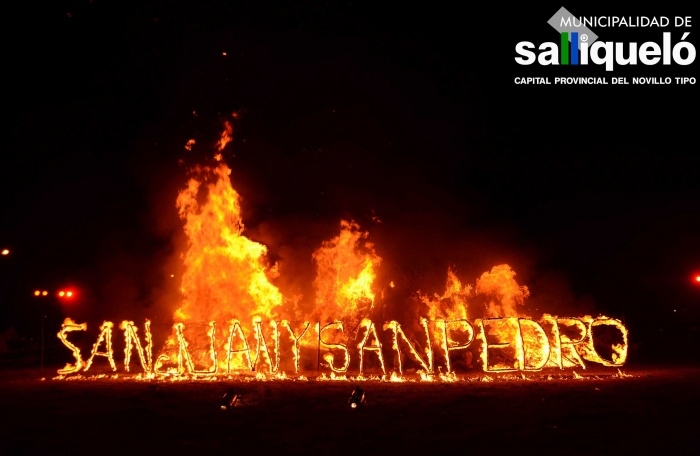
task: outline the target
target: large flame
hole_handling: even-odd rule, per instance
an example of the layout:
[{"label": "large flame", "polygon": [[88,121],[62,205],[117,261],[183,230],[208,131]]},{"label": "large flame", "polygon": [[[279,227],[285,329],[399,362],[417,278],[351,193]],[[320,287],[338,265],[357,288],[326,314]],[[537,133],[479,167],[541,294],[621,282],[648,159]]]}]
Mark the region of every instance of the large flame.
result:
[{"label": "large flame", "polygon": [[493,267],[490,272],[484,272],[476,282],[476,293],[486,296],[489,299],[486,307],[486,317],[514,317],[519,315],[517,306],[523,305],[525,300],[530,294],[529,289],[525,286],[518,285],[514,278],[516,274],[509,265],[504,264]]},{"label": "large flame", "polygon": [[[530,293],[526,286],[520,286],[515,279],[516,272],[507,264],[503,264],[492,267],[491,271],[484,272],[476,281],[475,285],[463,285],[452,268],[448,268],[445,291],[441,294],[436,293],[432,296],[420,294],[421,301],[428,307],[428,314],[431,319],[442,318],[449,320],[468,319],[470,312],[488,318],[521,316],[518,310],[518,306],[522,306]],[[483,302],[483,308],[478,307],[469,309],[470,300],[474,304]]]},{"label": "large flame", "polygon": [[[270,266],[267,261],[267,247],[243,235],[244,227],[241,213],[240,196],[233,187],[230,179],[231,169],[220,160],[216,166],[198,166],[194,168],[186,188],[179,193],[176,204],[181,218],[185,221],[184,229],[188,239],[188,249],[183,256],[184,268],[181,289],[183,297],[182,304],[175,313],[175,320],[179,322],[191,321],[204,322],[212,320],[227,321],[233,318],[248,321],[257,314],[273,319],[284,300],[281,292],[270,281],[278,274],[276,265]],[[228,123],[219,142],[219,151],[229,143],[232,131]]]},{"label": "large flame", "polygon": [[[231,183],[231,169],[224,163],[222,152],[233,139],[233,127],[228,121],[219,139],[211,164],[193,167],[186,187],[179,192],[176,202],[188,243],[182,257],[184,268],[181,285],[182,300],[174,315],[173,333],[160,353],[154,357],[150,321],[145,321],[141,338],[133,321],[123,321],[119,328],[124,332],[124,372],[130,372],[131,353],[135,350],[143,372],[137,378],[230,378],[234,372],[255,372],[255,379],[287,379],[285,369],[298,375],[314,365],[319,379],[328,379],[320,370],[332,370],[330,380],[348,380],[349,367],[360,372],[352,381],[380,379],[402,383],[404,372],[414,374],[423,381],[457,382],[456,369],[472,370],[477,356],[484,372],[533,372],[547,367],[586,369],[585,360],[612,367],[624,365],[628,353],[628,332],[621,321],[604,316],[562,317],[545,314],[538,321],[522,315],[521,308],[530,294],[528,287],[517,284],[515,271],[507,264],[496,265],[476,278],[473,285],[463,283],[453,268],[448,268],[444,292],[431,295],[412,290],[404,295],[391,292],[384,298],[393,281],[379,293],[375,283],[382,260],[366,232],[353,220],[341,220],[338,235],[321,243],[311,256],[316,267],[315,296],[306,296],[307,310],[296,307],[304,296],[287,299],[272,281],[279,275],[278,264],[269,264],[267,247],[245,236],[240,196]],[[87,325],[67,318],[57,336],[76,360],[58,371],[59,377],[89,370],[95,362],[107,363],[112,373],[117,370],[112,347],[113,322],[105,321],[86,361],[79,348],[68,340],[69,333],[87,330]],[[378,321],[389,307],[398,320]],[[191,138],[184,147],[189,152],[196,143]],[[412,316],[401,310],[414,310],[422,308]],[[289,315],[306,320],[289,322]],[[483,376],[481,381],[493,381],[493,377]],[[382,377],[363,375],[373,371]]]},{"label": "large flame", "polygon": [[[317,363],[337,373],[347,373],[351,356],[359,357],[360,377],[365,364],[387,376],[387,367],[395,369],[392,379],[403,373],[404,360],[423,376],[433,377],[437,361],[453,374],[452,364],[472,369],[474,357],[480,357],[484,371],[536,371],[546,367],[585,367],[582,358],[610,365],[621,365],[626,358],[627,340],[625,327],[617,320],[586,317],[582,320],[545,316],[539,322],[525,317],[520,310],[530,293],[528,288],[517,283],[513,269],[507,264],[496,265],[468,284],[462,282],[453,268],[448,268],[444,292],[428,295],[418,291],[408,299],[424,305],[417,320],[374,323],[382,313],[375,311],[390,304],[377,290],[375,282],[382,259],[376,252],[367,232],[352,220],[341,220],[338,235],[321,243],[312,255],[316,270],[312,305],[310,310],[292,309],[303,297],[287,299],[272,282],[278,275],[278,264],[269,264],[267,247],[245,236],[239,195],[232,185],[230,168],[224,163],[221,152],[232,141],[233,129],[227,122],[211,165],[194,166],[186,187],[178,195],[176,203],[189,243],[182,257],[184,268],[181,285],[182,301],[174,315],[175,335],[166,342],[166,352],[151,363],[149,326],[146,349],[138,352],[144,370],[149,370],[152,363],[154,374],[171,373],[212,376],[243,368],[264,376],[260,364],[272,375],[280,374],[280,356],[292,355],[294,373],[299,373],[300,347],[312,347]],[[600,330],[613,326],[623,334],[623,340],[614,342],[610,362],[598,355],[592,341],[594,326]],[[114,367],[110,350],[99,351],[100,345],[111,345],[111,327],[106,323],[87,363],[88,368],[95,356],[106,356]],[[124,325],[127,343],[127,366],[136,329]],[[384,360],[386,341],[396,354],[388,366]],[[77,352],[75,366],[68,366],[61,372],[80,370],[83,362]],[[62,333],[84,329],[67,323]],[[306,320],[292,323],[285,319],[292,314]],[[185,334],[185,323],[191,323],[194,333]],[[272,329],[263,329],[262,322],[269,322]],[[208,332],[201,329],[203,323],[209,323]],[[191,149],[194,139],[185,148]]]},{"label": "large flame", "polygon": [[315,309],[314,317],[324,321],[339,319],[345,322],[351,328],[357,327],[360,321],[372,311],[375,301],[375,294],[372,288],[376,275],[376,271],[382,260],[375,252],[373,244],[366,240],[369,233],[361,231],[358,223],[343,220],[340,224],[340,233],[332,239],[324,242],[312,255],[317,268],[317,274],[314,284],[316,290]]},{"label": "large flame", "polygon": [[453,269],[450,267],[447,272],[447,280],[445,290],[442,295],[436,293],[432,296],[420,295],[421,300],[428,308],[428,314],[430,319],[443,318],[448,320],[467,319],[468,312],[467,303],[467,299],[473,295],[473,287],[470,285],[463,286]]}]

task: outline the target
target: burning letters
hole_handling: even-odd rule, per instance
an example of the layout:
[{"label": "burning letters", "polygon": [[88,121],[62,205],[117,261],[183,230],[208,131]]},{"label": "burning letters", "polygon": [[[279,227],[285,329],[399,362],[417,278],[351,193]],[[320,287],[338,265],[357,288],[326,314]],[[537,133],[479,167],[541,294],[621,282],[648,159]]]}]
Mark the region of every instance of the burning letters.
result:
[{"label": "burning letters", "polygon": [[[561,318],[545,315],[540,321],[515,317],[479,319],[472,322],[465,320],[421,319],[422,339],[408,337],[398,322],[392,321],[384,325],[381,332],[369,318],[362,320],[353,338],[344,337],[342,342],[332,343],[327,339],[345,335],[343,322],[337,321],[324,325],[315,323],[313,332],[308,331],[312,324],[305,322],[296,334],[289,322],[270,321],[267,342],[261,319],[253,319],[251,327],[246,328],[237,320],[229,322],[227,331],[217,340],[216,322],[210,322],[207,336],[210,342],[206,353],[193,352],[184,334],[185,324],[177,323],[173,328],[177,342],[174,356],[161,352],[153,362],[150,322],[145,321],[142,341],[134,322],[124,321],[120,326],[124,335],[123,372],[132,372],[132,352],[136,349],[142,375],[155,378],[170,376],[197,378],[255,372],[270,376],[281,374],[282,332],[288,341],[286,353],[290,356],[295,375],[301,374],[302,361],[310,361],[314,369],[344,374],[356,369],[362,376],[369,368],[383,376],[401,377],[407,364],[413,365],[412,371],[429,380],[438,371],[450,374],[465,367],[456,367],[454,361],[460,353],[478,353],[483,372],[539,371],[546,368],[586,368],[587,361],[608,366],[621,366],[626,362],[628,344],[626,327],[618,320],[606,317]],[[97,357],[105,358],[112,371],[118,371],[113,357],[112,322],[104,322],[86,362],[79,348],[67,340],[70,332],[87,330],[87,324],[66,319],[58,336],[65,346],[72,351],[75,361],[57,372],[63,375],[89,371]],[[594,339],[598,327],[613,328],[620,342],[604,347]],[[208,360],[207,365],[199,366],[197,360]],[[610,332],[602,333],[609,341]],[[301,360],[305,354],[313,359]]]},{"label": "burning letters", "polygon": [[[179,290],[181,297],[172,319],[173,327],[155,358],[151,324],[147,319],[141,328],[127,320],[118,325],[123,334],[123,369],[127,374],[135,370],[145,377],[212,378],[251,371],[262,378],[315,371],[319,376],[369,372],[398,381],[410,373],[424,380],[454,378],[455,372],[476,369],[478,364],[484,372],[537,371],[548,368],[585,368],[588,362],[620,367],[627,359],[628,333],[621,321],[606,316],[565,318],[545,314],[540,320],[528,317],[520,310],[531,291],[516,282],[514,270],[507,264],[497,265],[477,278],[473,285],[463,284],[450,267],[444,293],[430,295],[415,290],[403,302],[389,302],[384,296],[397,288],[393,280],[384,279],[387,286],[376,285],[381,259],[368,235],[354,220],[340,220],[338,234],[322,242],[309,259],[315,270],[312,293],[289,295],[278,288],[279,264],[269,264],[268,247],[245,236],[240,196],[231,183],[231,169],[223,162],[222,151],[233,138],[232,124],[226,123],[212,163],[191,168],[187,184],[179,193],[175,202],[189,242],[181,257],[184,268]],[[101,368],[117,371],[113,350],[114,322],[104,321],[89,355],[69,340],[71,333],[87,330],[87,324],[66,319],[57,335],[76,360],[57,372],[62,376],[91,371],[100,359]],[[395,315],[384,319],[386,309]],[[186,148],[190,150],[196,141],[189,141]]]}]

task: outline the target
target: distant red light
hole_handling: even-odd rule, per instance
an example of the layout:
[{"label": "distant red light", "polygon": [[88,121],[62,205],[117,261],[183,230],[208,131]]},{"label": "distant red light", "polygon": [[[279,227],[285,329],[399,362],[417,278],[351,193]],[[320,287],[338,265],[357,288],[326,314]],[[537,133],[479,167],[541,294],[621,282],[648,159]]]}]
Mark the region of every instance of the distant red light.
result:
[{"label": "distant red light", "polygon": [[74,299],[75,297],[75,292],[72,290],[59,290],[57,294],[59,298],[64,299]]},{"label": "distant red light", "polygon": [[79,295],[79,290],[68,288],[57,290],[56,294],[57,298],[65,303],[69,301],[77,300]]},{"label": "distant red light", "polygon": [[699,283],[700,283],[700,275],[699,275],[695,277],[695,281]]}]

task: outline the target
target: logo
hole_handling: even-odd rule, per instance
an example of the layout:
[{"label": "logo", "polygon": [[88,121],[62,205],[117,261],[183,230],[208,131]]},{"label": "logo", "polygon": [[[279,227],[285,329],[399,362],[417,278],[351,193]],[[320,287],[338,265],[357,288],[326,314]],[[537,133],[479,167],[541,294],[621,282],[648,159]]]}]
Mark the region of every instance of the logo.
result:
[{"label": "logo", "polygon": [[[606,71],[613,71],[615,66],[638,65],[690,65],[695,61],[696,49],[688,39],[690,32],[686,31],[680,33],[662,32],[659,41],[647,41],[640,44],[633,39],[627,42],[598,41],[598,36],[589,27],[609,28],[662,28],[671,26],[671,18],[664,16],[657,17],[637,16],[633,17],[601,16],[577,18],[563,7],[547,21],[560,35],[559,42],[544,42],[537,46],[529,41],[521,41],[515,45],[516,54],[515,61],[520,65],[531,65],[537,63],[542,66],[555,65],[604,65]],[[691,27],[691,16],[675,16],[672,21],[675,27]]]}]

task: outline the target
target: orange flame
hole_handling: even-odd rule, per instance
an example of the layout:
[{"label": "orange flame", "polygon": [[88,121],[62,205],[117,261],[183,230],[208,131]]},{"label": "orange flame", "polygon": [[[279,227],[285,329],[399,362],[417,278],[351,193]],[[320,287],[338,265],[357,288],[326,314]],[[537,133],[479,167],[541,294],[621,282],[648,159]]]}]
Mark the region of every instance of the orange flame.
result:
[{"label": "orange flame", "polygon": [[[189,180],[187,187],[178,194],[177,203],[180,217],[185,220],[184,229],[189,241],[188,249],[183,258],[185,269],[182,278],[181,291],[184,299],[181,306],[175,313],[175,321],[228,321],[233,318],[250,321],[253,316],[261,315],[271,318],[277,317],[277,310],[283,303],[283,295],[271,281],[277,274],[276,264],[270,267],[266,261],[267,247],[242,235],[244,228],[241,215],[240,196],[232,186],[230,178],[231,169],[221,161],[216,167],[198,166],[193,170],[194,177]],[[220,150],[230,141],[231,127],[228,123],[219,143]],[[201,190],[206,181],[206,190]],[[200,204],[205,195],[205,203]]]},{"label": "orange flame", "polygon": [[420,294],[422,302],[427,305],[430,319],[435,319],[443,317],[452,320],[467,319],[467,299],[473,295],[473,288],[470,284],[464,287],[451,267],[447,270],[447,279],[445,291],[442,295],[435,294],[431,297]]},{"label": "orange flame", "polygon": [[448,268],[446,287],[442,296],[436,293],[432,297],[420,294],[421,301],[428,307],[428,314],[431,319],[444,318],[448,320],[466,320],[469,314],[468,303],[470,299],[478,297],[487,299],[483,315],[490,318],[501,317],[515,317],[520,316],[517,306],[523,305],[526,298],[530,296],[529,288],[518,285],[514,278],[516,274],[508,264],[496,265],[489,271],[485,272],[476,281],[475,286],[469,285],[463,285],[452,268]]},{"label": "orange flame", "polygon": [[[233,137],[233,127],[229,121],[224,121],[224,130],[221,135],[219,140],[217,149],[219,153],[232,141]],[[221,161],[218,158],[217,161]]]},{"label": "orange flame", "polygon": [[[378,327],[390,332],[394,361],[385,364],[383,342],[371,317],[382,303],[383,293],[375,293],[375,280],[382,260],[366,232],[353,220],[341,220],[339,234],[323,243],[312,255],[316,268],[314,307],[310,312],[290,312],[299,299],[286,299],[272,281],[278,276],[278,264],[269,264],[267,246],[245,237],[240,196],[231,183],[231,169],[223,162],[222,151],[233,139],[233,126],[227,121],[216,148],[213,164],[195,166],[185,189],[179,192],[176,203],[188,240],[188,247],[182,258],[184,265],[181,287],[182,301],[174,316],[174,334],[166,344],[166,351],[152,361],[149,321],[145,325],[146,347],[142,347],[132,322],[123,322],[127,373],[131,351],[136,348],[143,370],[154,375],[188,375],[196,377],[211,377],[241,369],[255,371],[257,376],[287,377],[280,369],[281,344],[280,329],[288,334],[283,343],[290,347],[295,374],[300,372],[301,347],[315,346],[319,364],[332,371],[332,376],[348,372],[351,356],[357,356],[361,380],[368,361],[385,375],[392,366],[391,381],[398,381],[404,370],[404,359],[412,365],[423,380],[456,381],[451,356],[463,355],[466,368],[471,370],[473,354],[480,355],[485,372],[538,371],[545,367],[585,367],[583,359],[611,366],[623,365],[627,355],[627,332],[619,321],[606,318],[560,318],[546,315],[539,322],[521,317],[520,308],[530,294],[529,289],[516,283],[514,270],[507,264],[496,265],[475,280],[474,285],[462,283],[453,269],[448,267],[445,292],[429,296],[418,292],[419,299],[427,308],[427,316],[405,334],[400,322],[392,321]],[[81,360],[79,350],[74,350],[75,366],[68,365],[60,373],[73,373],[90,366],[95,355],[106,357],[114,371],[111,349],[111,323],[105,322],[87,364]],[[622,333],[622,340],[616,341],[608,361],[597,353],[592,341],[593,327],[602,330],[608,326]],[[210,321],[206,341],[185,332],[185,322],[200,323]],[[69,349],[76,348],[67,342],[66,332],[86,329],[68,320],[59,336]],[[291,313],[306,320],[301,326],[283,319],[280,324],[275,319]],[[228,330],[217,339],[216,322],[229,323]],[[245,333],[241,322],[252,322],[252,332]],[[311,325],[313,321],[316,337],[304,337]],[[447,369],[445,374],[435,371],[438,362]],[[263,330],[263,321],[269,321],[272,330]],[[185,148],[190,149],[195,140],[190,140]],[[476,314],[478,320],[467,321]],[[439,359],[434,359],[434,346]],[[97,351],[104,344],[105,351]]]},{"label": "orange flame", "polygon": [[491,272],[484,272],[480,278],[476,280],[476,293],[485,295],[490,298],[487,305],[486,314],[487,317],[514,317],[518,316],[518,311],[516,306],[523,304],[525,299],[530,296],[529,289],[525,286],[519,286],[514,278],[516,274],[509,265],[505,264],[492,267]]},{"label": "orange flame", "polygon": [[356,328],[361,319],[369,315],[373,308],[375,300],[375,295],[372,287],[381,258],[374,252],[374,245],[366,240],[368,233],[362,231],[356,222],[342,220],[340,224],[341,233],[329,241],[323,242],[322,246],[314,252],[313,257],[317,267],[317,275],[314,283],[316,290],[315,317],[323,321],[341,320],[347,323],[350,328]]}]

